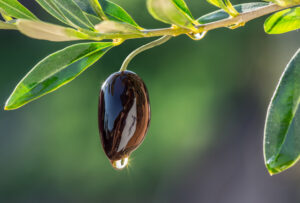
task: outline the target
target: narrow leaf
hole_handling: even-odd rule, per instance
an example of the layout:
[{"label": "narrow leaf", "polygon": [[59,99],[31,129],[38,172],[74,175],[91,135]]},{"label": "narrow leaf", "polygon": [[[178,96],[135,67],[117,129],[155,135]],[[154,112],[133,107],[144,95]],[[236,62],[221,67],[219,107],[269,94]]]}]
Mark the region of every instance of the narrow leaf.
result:
[{"label": "narrow leaf", "polygon": [[110,1],[107,0],[103,1],[105,0],[101,1],[101,5],[102,5],[104,11],[110,20],[116,20],[121,22],[125,22],[134,26],[140,28],[136,22],[133,19],[123,8],[116,4]]},{"label": "narrow leaf", "polygon": [[16,0],[0,0],[0,8],[8,15],[15,18],[20,18],[27,19],[36,20],[39,19],[26,8],[20,3]]},{"label": "narrow leaf", "polygon": [[173,24],[182,27],[194,30],[194,25],[195,23],[188,13],[184,12],[185,11],[181,9],[180,5],[182,6],[179,2],[183,3],[181,1],[177,1],[177,5],[174,0],[148,0],[147,2],[147,6],[150,13],[155,19],[159,20],[168,24]]},{"label": "narrow leaf", "polygon": [[300,7],[293,7],[295,8],[291,8],[280,11],[274,14],[267,19],[264,24],[264,28],[266,33],[271,34],[280,34],[295,30],[300,29]]},{"label": "narrow leaf", "polygon": [[15,24],[11,24],[6,22],[0,21],[0,29],[14,30],[18,29],[17,28]]},{"label": "narrow leaf", "polygon": [[91,6],[96,14],[103,20],[108,20],[108,19],[102,8],[102,7],[99,2],[98,0],[89,0]]},{"label": "narrow leaf", "polygon": [[207,2],[211,3],[213,5],[222,9],[228,13],[230,15],[234,17],[235,16],[239,15],[239,14],[236,10],[232,5],[230,1],[228,0],[207,0]]},{"label": "narrow leaf", "polygon": [[86,69],[93,64],[103,56],[113,45],[112,43],[108,42],[96,42],[92,43],[85,43],[73,45],[66,48],[50,55],[37,64],[20,82],[15,89],[7,101],[5,106],[5,110],[11,110],[16,109],[31,101],[36,99],[59,88],[72,80],[82,73]]},{"label": "narrow leaf", "polygon": [[184,0],[173,0],[174,4],[182,11],[183,11],[183,13],[188,15],[192,20],[193,18],[193,17],[187,5]]},{"label": "narrow leaf", "polygon": [[300,157],[300,110],[299,106],[300,98],[300,48],[298,50],[287,66],[280,80],[277,88],[272,99],[268,110],[265,129],[264,140],[264,154],[266,167],[271,175],[281,172],[294,165]]},{"label": "narrow leaf", "polygon": [[85,15],[78,5],[72,0],[52,0],[55,5],[67,20],[71,23],[72,23],[72,26],[87,29],[93,29],[93,25]]},{"label": "narrow leaf", "polygon": [[113,21],[102,21],[101,23],[95,26],[95,29],[99,31],[101,33],[105,33],[128,34],[135,34],[142,35],[141,31],[139,30],[135,27],[131,25],[130,24]]},{"label": "narrow leaf", "polygon": [[[230,17],[228,13],[227,13],[223,10],[217,10],[217,11],[204,15],[197,19],[197,21],[201,24],[209,23],[220,20],[225,19]],[[247,3],[236,5],[234,7],[238,12],[242,14],[243,13],[250,12],[258,9],[262,7],[264,7],[268,5],[268,3],[261,2],[258,2],[254,3]]]},{"label": "narrow leaf", "polygon": [[94,11],[91,5],[89,0],[81,1],[83,0],[74,0],[75,3],[79,6],[82,11],[84,11],[84,13],[92,24],[94,25],[99,24],[102,20],[97,15]]},{"label": "narrow leaf", "polygon": [[74,0],[74,1],[80,8],[82,10],[87,13],[92,14],[93,14],[97,15],[93,9],[91,5],[90,0]]},{"label": "narrow leaf", "polygon": [[[36,0],[46,11],[54,17],[56,18],[67,25],[73,25],[73,23],[68,22],[68,20],[66,18],[59,9],[53,2],[53,0]],[[102,20],[98,17],[92,14],[93,12],[88,1],[75,0],[76,4],[82,9],[84,14],[93,25],[99,24],[101,21]]]},{"label": "narrow leaf", "polygon": [[26,35],[32,38],[44,40],[55,41],[70,41],[84,39],[88,39],[88,36],[75,30],[74,29],[61,26],[43,22],[37,21],[33,21],[29,20],[19,19],[16,24],[19,31],[25,35]]},{"label": "narrow leaf", "polygon": [[68,25],[69,24],[67,20],[58,8],[53,2],[53,0],[35,0],[36,2],[50,14],[54,17],[61,21],[62,22]]},{"label": "narrow leaf", "polygon": [[[138,25],[128,13],[120,6],[110,1],[106,0],[100,0],[100,3],[103,10],[107,17],[111,20],[128,23],[138,28],[140,28]],[[92,14],[96,14],[89,3],[89,1],[75,0],[75,1],[81,9],[87,13]]]},{"label": "narrow leaf", "polygon": [[101,21],[102,20],[98,17],[94,15],[84,12],[84,13],[92,24],[95,25],[100,23]]},{"label": "narrow leaf", "polygon": [[0,13],[2,17],[5,21],[10,21],[14,19],[10,16],[8,15],[7,14],[4,10],[0,8]]}]

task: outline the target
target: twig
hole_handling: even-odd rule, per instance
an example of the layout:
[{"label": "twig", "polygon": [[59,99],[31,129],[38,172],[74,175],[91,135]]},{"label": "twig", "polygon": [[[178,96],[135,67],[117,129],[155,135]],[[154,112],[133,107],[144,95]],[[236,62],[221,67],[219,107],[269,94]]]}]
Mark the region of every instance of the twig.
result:
[{"label": "twig", "polygon": [[[249,21],[277,11],[279,11],[283,9],[290,8],[288,7],[281,7],[275,4],[271,4],[266,6],[265,6],[252,11],[246,12],[239,15],[235,17],[231,17],[217,21],[209,23],[203,24],[197,26],[199,33],[202,32],[224,27],[229,27],[233,25],[242,25]],[[163,36],[167,35],[174,36],[191,33],[191,30],[183,28],[178,27],[174,28],[175,27],[169,27],[171,28],[151,29],[142,30],[143,35],[125,34],[102,34],[99,36],[99,40],[106,39],[112,39],[121,38],[125,40],[126,39],[138,38],[151,37]],[[300,4],[296,5],[290,7],[299,6]],[[97,40],[96,38],[93,39]]]}]

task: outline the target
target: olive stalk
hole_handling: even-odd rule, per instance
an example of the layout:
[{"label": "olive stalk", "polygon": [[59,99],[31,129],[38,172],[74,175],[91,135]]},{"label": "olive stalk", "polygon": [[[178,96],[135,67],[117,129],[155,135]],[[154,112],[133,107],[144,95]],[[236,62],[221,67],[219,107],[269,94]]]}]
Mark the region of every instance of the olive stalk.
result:
[{"label": "olive stalk", "polygon": [[[300,4],[294,5],[292,6],[282,7],[276,4],[269,4],[269,5],[262,7],[252,11],[241,13],[237,16],[224,19],[209,23],[197,25],[198,33],[199,33],[225,27],[231,27],[232,25],[241,25],[241,26],[250,21],[268,14],[288,8],[292,7],[299,6]],[[125,34],[116,33],[102,34],[97,37],[92,37],[93,40],[114,39],[119,38],[125,40],[127,39],[140,38],[156,37],[168,35],[176,36],[191,33],[191,30],[189,29],[178,27],[168,27],[170,28],[151,29],[147,29],[141,30],[141,34],[137,35],[137,34]],[[236,26],[234,28],[238,27],[240,26]]]},{"label": "olive stalk", "polygon": [[160,38],[142,46],[138,48],[129,54],[124,61],[120,69],[120,71],[126,71],[128,66],[130,62],[135,56],[144,51],[152,48],[156,46],[158,46],[168,41],[173,36],[167,35]]}]

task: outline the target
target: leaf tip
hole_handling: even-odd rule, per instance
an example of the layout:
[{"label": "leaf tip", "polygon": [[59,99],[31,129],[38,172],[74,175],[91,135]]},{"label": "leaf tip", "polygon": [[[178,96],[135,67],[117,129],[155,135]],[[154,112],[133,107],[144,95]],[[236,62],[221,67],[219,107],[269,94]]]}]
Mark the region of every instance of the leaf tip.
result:
[{"label": "leaf tip", "polygon": [[8,102],[9,104],[9,99],[8,99],[5,104],[4,107],[5,112],[6,111],[10,110],[9,106]]},{"label": "leaf tip", "polygon": [[274,171],[274,168],[271,167],[270,164],[267,164],[265,165],[270,176],[272,176],[278,173],[275,169]]},{"label": "leaf tip", "polygon": [[268,174],[271,176],[276,175],[274,174],[278,174],[272,170],[271,170],[267,168]]},{"label": "leaf tip", "polygon": [[13,108],[9,105],[5,104],[4,109],[6,111],[13,110],[15,108]]},{"label": "leaf tip", "polygon": [[14,105],[9,104],[9,100],[8,100],[5,105],[4,108],[5,112],[6,111],[17,109],[12,106]]},{"label": "leaf tip", "polygon": [[4,106],[4,110],[6,111],[13,110],[17,109],[23,105],[21,105],[12,100],[12,99],[11,95],[7,100]]},{"label": "leaf tip", "polygon": [[292,165],[288,163],[282,164],[280,164],[276,161],[271,161],[268,163],[266,163],[266,167],[270,176],[276,175],[286,170],[292,166]]}]

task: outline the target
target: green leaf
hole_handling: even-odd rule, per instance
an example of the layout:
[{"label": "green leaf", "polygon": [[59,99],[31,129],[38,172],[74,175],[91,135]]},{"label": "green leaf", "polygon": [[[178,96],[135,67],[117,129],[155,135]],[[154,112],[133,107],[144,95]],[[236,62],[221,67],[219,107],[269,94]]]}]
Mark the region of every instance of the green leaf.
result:
[{"label": "green leaf", "polygon": [[194,26],[195,22],[188,12],[187,14],[183,5],[183,8],[182,6],[183,2],[181,1],[169,0],[147,0],[147,6],[150,13],[155,19],[159,20],[168,24],[173,24],[178,26],[181,27],[194,30]]},{"label": "green leaf", "polygon": [[277,88],[272,99],[268,110],[264,136],[264,154],[266,167],[271,175],[281,172],[294,165],[298,160],[300,156],[300,110],[299,106],[300,98],[300,48],[298,50],[287,66],[280,80]]},{"label": "green leaf", "polygon": [[110,1],[106,0],[105,1],[101,1],[101,4],[103,9],[105,13],[111,21],[112,20],[116,20],[121,22],[125,22],[134,26],[140,28],[139,26],[133,19],[123,8],[116,4]]},{"label": "green leaf", "polygon": [[[62,22],[67,25],[73,25],[73,24],[69,22],[59,9],[53,2],[53,0],[36,0],[40,5],[43,8],[50,14]],[[76,4],[82,9],[84,14],[93,25],[95,25],[101,22],[101,19],[98,17],[90,13],[93,13],[89,4],[88,1],[75,0]]]},{"label": "green leaf", "polygon": [[239,11],[238,13],[235,8],[234,8],[229,0],[206,0],[213,5],[222,9],[228,13],[230,15],[234,17],[238,15],[239,15]]},{"label": "green leaf", "polygon": [[187,5],[184,0],[173,0],[174,4],[182,11],[183,11],[183,13],[188,15],[192,20],[193,18],[193,17]]},{"label": "green leaf", "polygon": [[86,69],[93,64],[103,56],[114,45],[110,42],[94,42],[92,43],[85,43],[73,45],[66,48],[50,55],[37,64],[20,82],[15,89],[7,101],[5,106],[5,110],[11,110],[16,109],[31,101],[36,99],[59,88],[72,80],[82,73]]},{"label": "green leaf", "polygon": [[17,29],[16,25],[14,24],[9,23],[5,22],[4,22],[0,20],[0,29],[15,30]]},{"label": "green leaf", "polygon": [[43,22],[38,21],[34,21],[22,19],[18,19],[16,25],[18,30],[25,35],[26,35],[32,38],[44,40],[55,41],[71,41],[75,40],[88,39],[88,35],[82,33],[74,29],[61,26]]},{"label": "green leaf", "polygon": [[280,34],[295,30],[300,29],[300,7],[293,7],[295,8],[291,8],[280,11],[274,14],[268,18],[267,19],[264,24],[264,28],[266,33],[271,34]]},{"label": "green leaf", "polygon": [[113,21],[102,21],[101,23],[95,26],[95,29],[99,31],[101,33],[106,33],[123,34],[133,34],[142,35],[141,31],[139,30],[135,27],[131,25],[130,24]]},{"label": "green leaf", "polygon": [[26,8],[20,3],[16,0],[0,0],[0,9],[1,9],[8,15],[15,18],[20,18],[27,19],[35,20],[39,19]]},{"label": "green leaf", "polygon": [[[223,10],[217,10],[217,11],[204,15],[197,19],[197,21],[201,24],[209,23],[220,20],[225,19],[230,17],[228,13],[227,13]],[[268,3],[261,2],[258,2],[254,3],[250,3],[240,4],[233,7],[240,13],[250,12],[258,9],[262,7],[264,7],[268,5]]]},{"label": "green leaf", "polygon": [[85,15],[78,5],[72,0],[52,0],[53,4],[58,8],[61,13],[68,21],[68,23],[75,27],[80,28],[89,29],[93,30],[93,26],[94,26]]},{"label": "green leaf", "polygon": [[106,15],[103,10],[103,9],[98,0],[89,0],[91,6],[95,13],[103,20],[108,20],[107,16]]},{"label": "green leaf", "polygon": [[[124,22],[132,25],[136,27],[140,28],[136,22],[133,19],[123,8],[116,4],[110,1],[106,0],[101,0],[100,3],[104,12],[110,20],[118,21],[120,22]],[[89,1],[75,0],[75,1],[79,6],[81,9],[87,13],[94,14],[96,14],[89,3]]]},{"label": "green leaf", "polygon": [[61,12],[55,4],[54,2],[53,4],[53,0],[35,0],[38,4],[50,14],[54,17],[61,21],[62,22],[68,25],[69,24],[68,21]]},{"label": "green leaf", "polygon": [[102,20],[98,17],[94,15],[84,12],[84,13],[92,24],[95,25],[100,23],[101,21]]},{"label": "green leaf", "polygon": [[2,17],[5,21],[10,21],[14,19],[10,16],[8,15],[7,15],[5,11],[4,10],[0,8],[0,13]]},{"label": "green leaf", "polygon": [[93,9],[91,5],[90,0],[74,0],[74,1],[80,8],[82,10],[87,13],[92,14],[96,14]]}]

